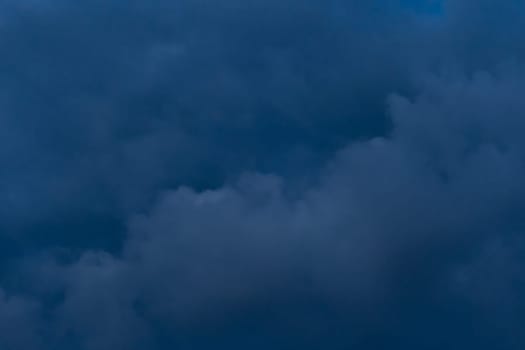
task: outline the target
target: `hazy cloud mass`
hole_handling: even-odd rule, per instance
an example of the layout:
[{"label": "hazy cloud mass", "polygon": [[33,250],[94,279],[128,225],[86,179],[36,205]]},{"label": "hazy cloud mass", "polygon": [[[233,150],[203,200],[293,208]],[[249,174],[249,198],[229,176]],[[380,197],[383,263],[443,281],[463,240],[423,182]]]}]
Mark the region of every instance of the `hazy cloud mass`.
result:
[{"label": "hazy cloud mass", "polygon": [[4,0],[0,2],[0,276],[0,348],[7,350],[50,350],[359,349],[487,349],[516,350],[525,348],[525,137],[525,1],[464,0],[176,0],[126,1]]}]

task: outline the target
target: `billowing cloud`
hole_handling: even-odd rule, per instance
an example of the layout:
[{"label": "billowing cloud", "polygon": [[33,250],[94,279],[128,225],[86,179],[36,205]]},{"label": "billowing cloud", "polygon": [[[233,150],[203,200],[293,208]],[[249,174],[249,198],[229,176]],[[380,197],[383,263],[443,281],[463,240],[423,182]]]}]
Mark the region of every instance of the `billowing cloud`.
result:
[{"label": "billowing cloud", "polygon": [[33,300],[21,297],[7,295],[3,289],[0,293],[0,345],[5,349],[21,349],[21,350],[37,348],[42,345],[42,340],[43,326],[40,311],[40,305]]},{"label": "billowing cloud", "polygon": [[[254,340],[269,347],[274,341],[312,349],[330,338],[332,347],[364,346],[375,337],[378,346],[455,346],[495,342],[511,348],[523,343],[518,331],[499,331],[494,321],[483,321],[495,301],[488,300],[473,312],[468,308],[486,300],[485,289],[493,300],[516,293],[513,282],[516,278],[514,246],[497,245],[496,269],[514,269],[511,280],[499,273],[496,290],[477,276],[487,273],[483,257],[496,239],[511,240],[523,229],[520,219],[525,183],[519,175],[524,171],[522,142],[518,134],[522,101],[516,91],[520,91],[520,73],[514,70],[492,75],[482,73],[471,78],[430,78],[414,100],[392,95],[389,109],[394,125],[389,135],[351,144],[340,151],[324,169],[316,183],[297,189],[285,179],[271,175],[246,174],[233,184],[215,190],[197,191],[184,187],[163,193],[157,204],[147,214],[136,216],[128,224],[128,234],[122,252],[113,256],[103,252],[88,252],[78,262],[54,265],[42,275],[59,276],[63,300],[55,310],[55,323],[84,340],[87,349],[131,348],[132,344],[155,344],[160,348],[171,346],[209,346],[208,341],[233,346],[254,346]],[[521,320],[517,299],[499,315],[503,323]],[[461,334],[442,332],[448,322],[469,322],[470,328]],[[409,329],[422,326],[423,338],[411,338]],[[236,335],[247,321],[246,338]],[[477,340],[472,332],[485,334]]]},{"label": "billowing cloud", "polygon": [[525,197],[525,119],[523,49],[518,37],[524,28],[522,2],[460,1],[238,1],[208,2],[196,0],[118,3],[89,1],[79,4],[51,1],[5,2],[0,19],[1,64],[7,68],[0,84],[0,159],[5,166],[0,174],[2,249],[0,344],[8,349],[200,349],[217,348],[246,349],[387,349],[522,349],[525,341],[519,330],[523,320],[523,244]]}]

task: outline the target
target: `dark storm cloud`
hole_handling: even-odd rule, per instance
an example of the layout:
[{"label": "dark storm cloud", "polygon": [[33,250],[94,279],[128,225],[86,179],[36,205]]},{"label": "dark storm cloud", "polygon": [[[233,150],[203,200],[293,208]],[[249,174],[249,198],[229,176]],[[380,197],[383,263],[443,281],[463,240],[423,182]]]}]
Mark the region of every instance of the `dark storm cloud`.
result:
[{"label": "dark storm cloud", "polygon": [[39,304],[35,301],[15,296],[9,296],[1,289],[0,294],[0,346],[5,349],[21,349],[21,350],[37,348],[42,345],[38,327],[40,326],[39,319]]},{"label": "dark storm cloud", "polygon": [[256,349],[397,349],[520,349],[525,345],[519,329],[524,320],[522,263],[525,197],[524,90],[523,47],[517,37],[524,28],[522,2],[477,1],[435,2],[413,1],[186,1],[118,2],[87,1],[80,4],[58,1],[4,2],[0,19],[2,79],[0,83],[0,158],[5,165],[0,174],[1,225],[6,242],[1,284],[5,291],[0,301],[0,344],[8,349],[205,349],[209,348]]},{"label": "dark storm cloud", "polygon": [[[319,183],[298,194],[287,194],[288,180],[268,175],[246,174],[236,184],[198,193],[186,187],[164,193],[149,214],[137,216],[129,222],[129,234],[122,253],[115,257],[102,252],[89,252],[75,264],[52,264],[39,275],[56,279],[64,299],[55,310],[56,327],[81,340],[86,349],[134,348],[146,345],[161,348],[173,346],[205,348],[212,345],[264,348],[269,346],[315,348],[323,345],[338,349],[350,346],[379,348],[493,346],[509,349],[521,347],[523,340],[517,329],[522,320],[519,292],[523,288],[519,265],[522,244],[515,238],[524,228],[520,213],[524,206],[524,147],[518,133],[523,102],[519,95],[523,74],[513,69],[494,75],[480,74],[473,77],[429,78],[413,100],[392,95],[388,109],[394,123],[390,135],[352,144],[340,151],[322,172]],[[492,287],[480,275],[498,279]],[[414,328],[421,335],[414,338]]]},{"label": "dark storm cloud", "polygon": [[[247,169],[298,173],[302,168],[315,166],[351,137],[362,137],[383,132],[387,126],[381,101],[389,91],[406,86],[410,36],[406,38],[407,28],[385,14],[374,14],[364,5],[311,1],[286,3],[257,1],[212,3],[191,1],[118,4],[90,1],[73,5],[65,2],[12,5],[2,27],[3,107],[4,153],[2,157],[9,167],[4,170],[6,207],[3,211],[5,229],[16,229],[20,225],[45,224],[58,213],[70,217],[98,216],[140,209],[163,187],[187,184],[201,188],[220,185],[225,179]],[[398,55],[392,49],[399,45],[405,46]]]}]

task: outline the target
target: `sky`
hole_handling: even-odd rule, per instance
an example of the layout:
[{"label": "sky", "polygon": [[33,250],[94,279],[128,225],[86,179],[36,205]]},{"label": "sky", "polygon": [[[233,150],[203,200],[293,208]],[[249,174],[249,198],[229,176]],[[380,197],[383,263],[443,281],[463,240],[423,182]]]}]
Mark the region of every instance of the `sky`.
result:
[{"label": "sky", "polygon": [[518,0],[103,0],[0,0],[0,350],[202,350],[207,349],[252,350],[523,349],[525,314],[525,77],[525,2]]}]

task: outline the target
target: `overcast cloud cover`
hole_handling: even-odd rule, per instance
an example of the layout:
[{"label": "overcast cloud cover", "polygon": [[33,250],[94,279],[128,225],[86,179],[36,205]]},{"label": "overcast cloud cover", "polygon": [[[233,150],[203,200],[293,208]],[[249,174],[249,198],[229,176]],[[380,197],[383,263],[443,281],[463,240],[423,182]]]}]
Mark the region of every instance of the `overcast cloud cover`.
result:
[{"label": "overcast cloud cover", "polygon": [[0,0],[0,349],[12,350],[319,349],[491,349],[516,350],[525,348],[525,98],[525,2],[517,0],[172,0],[128,1]]}]

